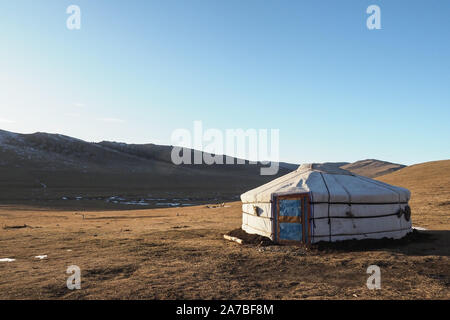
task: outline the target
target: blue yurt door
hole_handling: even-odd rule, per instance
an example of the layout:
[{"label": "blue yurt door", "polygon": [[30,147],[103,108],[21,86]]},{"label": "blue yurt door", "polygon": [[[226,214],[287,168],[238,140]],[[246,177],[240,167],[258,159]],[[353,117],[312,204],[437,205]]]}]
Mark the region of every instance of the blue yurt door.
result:
[{"label": "blue yurt door", "polygon": [[277,240],[281,243],[309,243],[309,218],[310,214],[309,197],[309,193],[303,193],[301,194],[279,196],[276,198],[277,222]]}]

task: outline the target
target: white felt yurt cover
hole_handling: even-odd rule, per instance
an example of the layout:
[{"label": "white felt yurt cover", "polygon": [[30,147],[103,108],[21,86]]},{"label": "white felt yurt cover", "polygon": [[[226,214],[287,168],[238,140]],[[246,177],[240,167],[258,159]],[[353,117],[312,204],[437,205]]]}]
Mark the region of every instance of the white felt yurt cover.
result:
[{"label": "white felt yurt cover", "polygon": [[392,238],[400,238],[410,232],[412,225],[410,219],[402,219],[397,213],[402,213],[405,209],[410,198],[409,190],[355,174],[328,164],[303,164],[295,171],[245,193],[240,196],[243,203],[243,229],[250,233],[260,234],[269,237],[273,240],[276,235],[276,213],[273,204],[274,197],[284,195],[308,192],[312,210],[311,223],[311,229],[312,243],[323,240],[332,241],[350,239],[379,238],[387,237]]}]

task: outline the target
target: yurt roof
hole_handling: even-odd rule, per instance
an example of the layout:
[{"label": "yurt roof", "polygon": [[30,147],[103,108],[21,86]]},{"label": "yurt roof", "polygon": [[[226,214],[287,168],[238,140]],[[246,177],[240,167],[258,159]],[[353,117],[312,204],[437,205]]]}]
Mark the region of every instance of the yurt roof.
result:
[{"label": "yurt roof", "polygon": [[361,204],[384,203],[404,203],[409,201],[410,197],[410,193],[407,189],[391,185],[365,177],[354,174],[346,170],[337,167],[330,164],[325,163],[323,164],[303,164],[297,170],[285,175],[247,192],[241,195],[242,202],[247,203],[270,202],[273,195],[280,195],[307,192],[311,192],[311,201],[314,203],[339,203],[348,204],[357,203]]}]

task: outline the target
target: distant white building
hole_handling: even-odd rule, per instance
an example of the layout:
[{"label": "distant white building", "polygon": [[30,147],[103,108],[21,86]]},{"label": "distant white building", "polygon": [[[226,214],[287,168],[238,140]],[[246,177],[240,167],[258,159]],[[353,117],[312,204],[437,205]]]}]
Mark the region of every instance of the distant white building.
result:
[{"label": "distant white building", "polygon": [[408,233],[412,231],[411,212],[408,202],[410,198],[409,190],[391,185],[346,171],[327,164],[306,164],[300,166],[297,170],[241,195],[241,199],[243,203],[243,220],[242,229],[248,233],[263,235],[278,243],[313,243],[321,241],[334,241],[356,239],[402,238]]}]

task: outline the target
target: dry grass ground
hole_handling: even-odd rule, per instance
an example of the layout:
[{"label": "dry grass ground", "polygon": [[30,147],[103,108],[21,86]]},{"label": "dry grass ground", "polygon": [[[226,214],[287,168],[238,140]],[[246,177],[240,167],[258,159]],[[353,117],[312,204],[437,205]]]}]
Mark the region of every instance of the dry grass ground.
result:
[{"label": "dry grass ground", "polygon": [[[73,211],[38,210],[32,208],[0,207],[0,223],[5,229],[0,229],[0,258],[15,258],[15,262],[0,262],[0,299],[6,299],[262,299],[416,299],[449,299],[450,268],[449,247],[449,231],[427,231],[432,237],[418,243],[368,251],[338,252],[308,251],[300,248],[275,246],[263,247],[237,244],[223,240],[222,234],[239,226],[241,222],[240,202],[234,202],[227,207],[209,208],[203,206],[180,208],[127,211],[93,211],[80,213]],[[380,265],[382,272],[382,290],[371,291],[366,288],[366,268],[372,264]],[[82,290],[71,291],[66,288],[66,270],[71,264],[81,267]],[[38,255],[48,255],[47,259],[41,260],[33,258]]]},{"label": "dry grass ground", "polygon": [[[0,206],[0,258],[14,258],[14,262],[0,262],[0,299],[252,299],[450,299],[450,237],[449,210],[450,188],[450,160],[409,167],[380,178],[384,181],[409,188],[412,192],[412,218],[415,225],[428,228],[422,240],[402,245],[398,244],[371,249],[316,251],[297,247],[242,245],[223,240],[223,234],[241,226],[241,208],[239,202],[230,203],[223,207],[208,207],[204,205],[181,208],[114,211],[99,208],[89,211],[78,211],[66,209],[48,209],[18,205]],[[367,267],[373,264],[381,266],[382,290],[371,291],[366,288]],[[71,291],[66,288],[66,270],[71,264],[81,267],[82,290]],[[77,206],[84,208],[89,205],[88,201],[78,201]],[[49,255],[45,260],[35,259],[36,255]]]}]

